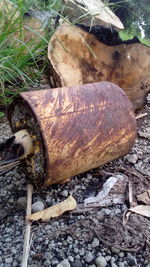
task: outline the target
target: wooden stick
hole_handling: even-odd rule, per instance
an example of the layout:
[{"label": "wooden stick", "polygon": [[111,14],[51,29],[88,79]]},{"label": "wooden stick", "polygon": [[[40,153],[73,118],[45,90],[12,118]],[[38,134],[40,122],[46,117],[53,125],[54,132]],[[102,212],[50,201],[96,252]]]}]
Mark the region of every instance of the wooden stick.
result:
[{"label": "wooden stick", "polygon": [[136,115],[136,120],[144,117],[148,115],[147,113],[142,113],[144,114],[141,114],[137,116]]},{"label": "wooden stick", "polygon": [[[23,254],[22,258],[21,267],[27,267],[28,257],[29,257],[30,241],[31,224],[31,221],[30,221],[26,219],[26,225],[24,239],[23,250]],[[32,197],[32,193],[33,189],[32,185],[28,185],[27,190],[27,201],[26,216],[32,215],[31,214]]]}]

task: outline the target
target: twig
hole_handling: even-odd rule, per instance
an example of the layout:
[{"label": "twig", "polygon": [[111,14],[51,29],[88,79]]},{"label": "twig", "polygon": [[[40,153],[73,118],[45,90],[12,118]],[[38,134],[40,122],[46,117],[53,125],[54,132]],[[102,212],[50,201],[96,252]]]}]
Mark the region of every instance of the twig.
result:
[{"label": "twig", "polygon": [[[26,225],[24,239],[23,250],[23,254],[22,258],[21,267],[27,267],[28,258],[29,254],[30,244],[30,239],[31,225],[31,221],[30,221],[26,219]],[[27,201],[26,216],[32,215],[31,214],[32,197],[32,193],[33,189],[32,185],[28,185],[27,190]]]},{"label": "twig", "polygon": [[148,115],[147,113],[142,113],[144,114],[141,114],[137,116],[136,115],[136,120],[144,117]]},{"label": "twig", "polygon": [[0,167],[0,175],[1,175],[7,172],[13,168],[19,165],[20,163],[20,161],[16,160],[18,161],[14,162],[1,166]]}]

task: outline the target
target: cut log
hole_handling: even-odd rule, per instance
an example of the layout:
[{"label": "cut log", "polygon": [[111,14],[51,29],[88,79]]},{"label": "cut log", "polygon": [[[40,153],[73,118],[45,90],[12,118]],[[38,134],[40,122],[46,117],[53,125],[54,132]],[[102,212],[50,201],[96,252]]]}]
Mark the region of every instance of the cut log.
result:
[{"label": "cut log", "polygon": [[63,0],[64,4],[63,7],[63,11],[62,15],[67,18],[73,23],[79,23],[83,25],[89,26],[91,27],[95,25],[102,25],[106,27],[113,27],[117,29],[124,29],[124,27],[122,23],[118,17],[114,14],[108,6],[109,5],[105,3],[100,0],[77,0],[79,1],[73,0]]},{"label": "cut log", "polygon": [[109,82],[102,82],[66,88],[60,88],[26,92],[22,93],[19,99],[14,100],[9,109],[9,119],[13,133],[26,128],[33,140],[33,147],[34,153],[28,158],[24,160],[24,164],[27,175],[36,186],[48,186],[57,183],[64,182],[70,179],[71,177],[97,167],[127,154],[134,143],[136,135],[136,120],[134,114],[132,105],[127,96],[118,86]]},{"label": "cut log", "polygon": [[131,43],[135,41],[119,42],[117,41],[115,46],[115,40],[113,41],[113,45],[104,44],[104,42],[98,40],[98,31],[96,37],[80,28],[75,26],[71,26],[66,23],[58,27],[50,41],[48,51],[48,55],[51,65],[51,80],[53,80],[52,86],[56,87],[61,86],[71,86],[88,83],[103,81],[109,81],[113,82],[124,89],[124,90],[132,102],[136,110],[143,106],[147,94],[150,90],[150,77],[149,73],[150,67],[150,48],[140,43]]}]

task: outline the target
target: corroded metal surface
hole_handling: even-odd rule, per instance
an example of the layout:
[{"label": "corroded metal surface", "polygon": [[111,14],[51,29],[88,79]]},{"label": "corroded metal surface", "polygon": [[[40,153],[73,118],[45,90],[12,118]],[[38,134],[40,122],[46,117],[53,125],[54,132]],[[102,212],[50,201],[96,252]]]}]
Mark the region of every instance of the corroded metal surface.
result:
[{"label": "corroded metal surface", "polygon": [[[21,97],[24,104],[29,106],[36,118],[43,138],[46,151],[44,156],[46,163],[43,178],[43,184],[44,186],[65,181],[69,179],[73,176],[104,164],[122,156],[126,154],[132,146],[135,140],[136,134],[136,122],[133,110],[132,105],[125,93],[119,87],[112,83],[108,82],[95,83],[66,88],[59,88],[21,93]],[[13,121],[14,112],[14,108],[11,109],[10,121]],[[17,130],[17,125],[12,124],[12,128]]]}]

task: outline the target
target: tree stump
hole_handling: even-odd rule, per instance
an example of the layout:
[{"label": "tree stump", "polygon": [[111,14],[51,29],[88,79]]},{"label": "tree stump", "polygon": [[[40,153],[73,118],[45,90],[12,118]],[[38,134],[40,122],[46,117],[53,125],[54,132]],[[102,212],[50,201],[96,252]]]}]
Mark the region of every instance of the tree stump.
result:
[{"label": "tree stump", "polygon": [[67,23],[64,23],[57,28],[50,41],[48,51],[48,56],[51,66],[50,68],[51,74],[50,80],[53,87],[78,85],[95,82],[104,81],[109,81],[113,82],[123,89],[133,103],[134,109],[138,109],[143,106],[147,94],[150,90],[150,77],[149,73],[150,67],[150,48],[140,43],[125,42],[123,42],[117,45],[107,45],[103,42],[99,41],[97,37],[76,26],[71,26]]}]

